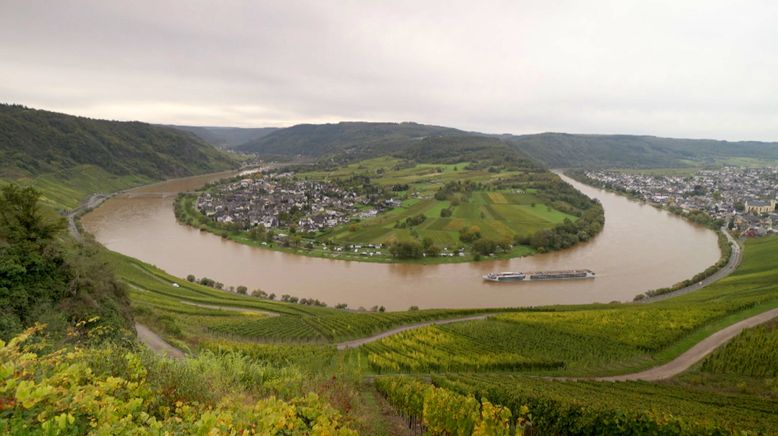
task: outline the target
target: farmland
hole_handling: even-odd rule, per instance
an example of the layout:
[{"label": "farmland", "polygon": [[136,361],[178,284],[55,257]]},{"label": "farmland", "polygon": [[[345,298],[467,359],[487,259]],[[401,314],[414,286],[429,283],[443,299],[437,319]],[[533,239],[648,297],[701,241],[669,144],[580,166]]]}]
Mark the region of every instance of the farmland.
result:
[{"label": "farmland", "polygon": [[[296,179],[330,184],[359,177],[369,181],[395,203],[393,208],[366,218],[353,217],[349,222],[305,233],[285,228],[276,229],[283,234],[291,232],[296,236],[267,236],[244,228],[219,223],[205,217],[195,206],[196,198],[190,194],[177,199],[176,214],[180,221],[211,231],[240,243],[312,256],[375,262],[411,262],[434,263],[470,261],[481,256],[508,258],[522,256],[545,250],[564,248],[591,237],[601,229],[602,223],[592,225],[591,220],[601,220],[602,212],[591,211],[585,220],[580,220],[585,213],[594,209],[596,204],[562,182],[552,173],[535,169],[487,166],[476,162],[442,163],[420,163],[389,156],[385,156],[331,168],[312,170],[302,167],[294,174]],[[559,228],[564,225],[568,227],[566,237],[555,241],[530,239],[540,232]],[[391,247],[398,244],[418,245],[418,250],[403,255],[393,251]],[[476,240],[491,241],[479,245]]]}]

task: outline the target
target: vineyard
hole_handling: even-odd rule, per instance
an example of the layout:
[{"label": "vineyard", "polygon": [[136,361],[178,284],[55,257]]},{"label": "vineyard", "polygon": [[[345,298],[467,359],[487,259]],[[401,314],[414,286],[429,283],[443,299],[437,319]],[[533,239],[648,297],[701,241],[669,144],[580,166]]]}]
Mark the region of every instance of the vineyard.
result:
[{"label": "vineyard", "polygon": [[746,330],[733,340],[704,360],[700,369],[701,371],[716,374],[727,374],[757,377],[773,378],[778,376],[778,320],[774,320],[765,325]]},{"label": "vineyard", "polygon": [[410,428],[434,435],[509,435],[515,432],[515,424],[522,421],[514,420],[510,410],[504,407],[494,405],[484,398],[479,401],[471,395],[462,395],[447,389],[437,387],[408,378],[394,377],[383,377],[376,380],[376,388],[386,397],[389,402],[407,421]]},{"label": "vineyard", "polygon": [[110,345],[88,348],[67,348],[49,353],[41,352],[45,345],[37,335],[40,330],[31,330],[7,343],[0,342],[0,380],[0,433],[5,434],[315,434],[356,435],[344,422],[344,417],[326,401],[313,393],[302,394],[302,374],[292,369],[277,369],[236,354],[217,356],[206,353],[188,360],[174,362],[154,356],[150,352],[138,353]]},{"label": "vineyard", "polygon": [[420,322],[466,316],[486,312],[499,312],[507,309],[436,309],[390,312],[361,312],[280,302],[241,295],[211,288],[176,278],[142,262],[112,253],[111,258],[121,279],[129,285],[132,304],[139,319],[173,337],[188,342],[199,342],[205,337],[220,339],[237,339],[277,343],[326,343],[368,336],[398,326]]},{"label": "vineyard", "polygon": [[551,381],[538,378],[508,375],[460,374],[433,377],[433,383],[464,395],[473,395],[477,398],[485,398],[510,409],[516,415],[530,417],[531,426],[542,434],[717,434],[738,433],[742,431],[769,433],[778,428],[778,401],[761,399],[745,395],[720,394],[646,382],[624,382],[620,383],[598,382]]},{"label": "vineyard", "polygon": [[506,350],[502,350],[487,342],[480,343],[448,332],[438,327],[427,327],[397,334],[366,346],[370,366],[378,371],[397,372],[401,371],[420,372],[453,371],[498,371],[540,369],[555,369],[562,366],[563,362],[528,357]]}]

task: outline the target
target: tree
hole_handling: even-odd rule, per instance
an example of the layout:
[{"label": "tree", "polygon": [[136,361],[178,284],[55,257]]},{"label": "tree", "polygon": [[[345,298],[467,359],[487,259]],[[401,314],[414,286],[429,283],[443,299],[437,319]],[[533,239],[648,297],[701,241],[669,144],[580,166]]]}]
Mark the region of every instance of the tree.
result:
[{"label": "tree", "polygon": [[188,282],[194,282],[196,281],[196,277],[192,274],[188,274],[186,278]]},{"label": "tree", "polygon": [[473,243],[473,250],[477,253],[483,255],[488,255],[493,253],[498,249],[498,244],[494,240],[482,238],[477,240]]},{"label": "tree", "polygon": [[41,213],[38,201],[40,196],[39,192],[30,187],[22,188],[14,184],[3,186],[0,197],[0,238],[13,244],[24,241],[52,240],[65,227],[63,219],[52,220],[44,218]]},{"label": "tree", "polygon": [[402,259],[410,259],[422,257],[423,252],[422,245],[418,241],[413,240],[409,241],[401,241],[392,243],[389,248],[390,254],[394,257]]},{"label": "tree", "polygon": [[246,295],[248,290],[246,286],[238,286],[237,289],[237,293],[239,294]]}]

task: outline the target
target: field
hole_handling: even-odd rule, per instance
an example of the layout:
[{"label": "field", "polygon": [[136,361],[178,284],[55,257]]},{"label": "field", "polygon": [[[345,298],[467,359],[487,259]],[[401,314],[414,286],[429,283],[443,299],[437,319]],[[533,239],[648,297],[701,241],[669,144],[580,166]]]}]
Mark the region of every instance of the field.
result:
[{"label": "field", "polygon": [[[301,177],[321,179],[343,177],[355,174],[366,174],[371,176],[374,183],[387,187],[395,185],[409,185],[409,190],[398,192],[398,196],[408,196],[399,208],[361,222],[355,232],[346,225],[326,233],[326,237],[345,243],[382,244],[412,238],[408,229],[397,229],[394,225],[410,217],[421,214],[428,218],[415,228],[419,238],[429,237],[442,247],[453,249],[460,245],[459,232],[463,227],[477,226],[485,237],[497,240],[507,238],[512,240],[516,236],[529,236],[540,230],[563,222],[566,218],[574,221],[576,217],[548,207],[532,194],[509,189],[497,192],[477,191],[460,197],[461,203],[453,206],[450,200],[437,200],[432,196],[442,186],[451,181],[468,181],[485,184],[519,175],[518,171],[508,171],[493,173],[485,170],[466,170],[469,163],[449,164],[417,164],[409,168],[392,169],[403,163],[398,159],[384,157],[352,164],[331,172],[319,172],[303,173]],[[452,208],[452,216],[444,218],[440,216],[442,209]]]}]

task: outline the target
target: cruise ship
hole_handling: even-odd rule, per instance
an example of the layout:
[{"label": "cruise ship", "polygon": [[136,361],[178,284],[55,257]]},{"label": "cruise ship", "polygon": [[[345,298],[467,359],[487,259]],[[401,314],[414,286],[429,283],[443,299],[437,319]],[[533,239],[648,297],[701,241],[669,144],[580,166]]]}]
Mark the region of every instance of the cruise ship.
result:
[{"label": "cruise ship", "polygon": [[487,281],[498,282],[525,281],[558,280],[595,278],[595,273],[587,268],[580,270],[549,271],[541,272],[497,272],[484,275],[483,279]]}]

